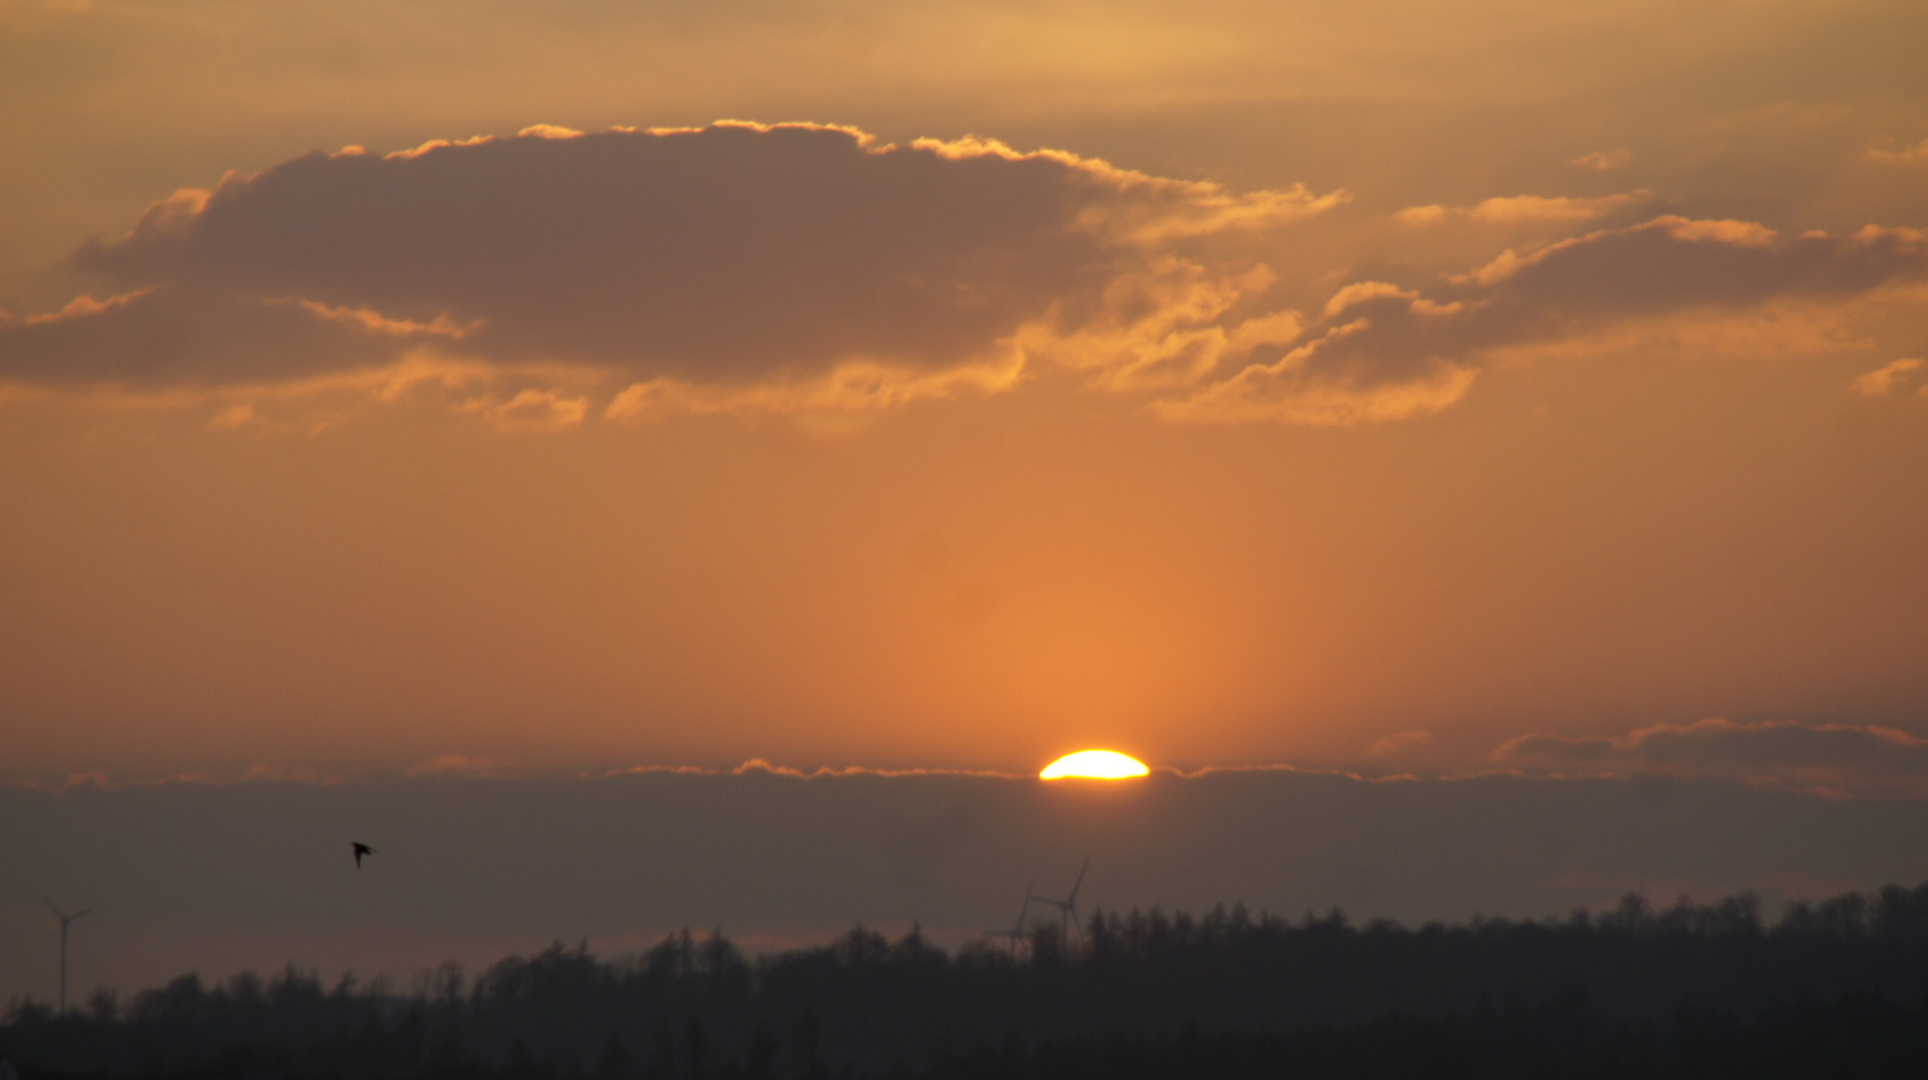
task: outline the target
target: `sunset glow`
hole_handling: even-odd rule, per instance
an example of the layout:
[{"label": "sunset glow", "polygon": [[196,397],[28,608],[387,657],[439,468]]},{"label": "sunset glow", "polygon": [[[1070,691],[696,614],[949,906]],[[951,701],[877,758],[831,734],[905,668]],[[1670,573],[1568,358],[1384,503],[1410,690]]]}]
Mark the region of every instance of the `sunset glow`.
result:
[{"label": "sunset glow", "polygon": [[1126,779],[1149,775],[1148,767],[1130,756],[1110,750],[1088,750],[1073,753],[1057,759],[1040,772],[1040,778],[1048,780],[1065,778]]},{"label": "sunset glow", "polygon": [[1467,0],[1297,4],[1136,0],[461,3],[456,0],[0,0],[0,88],[0,447],[0,1001],[58,1002],[54,904],[76,911],[71,1001],[245,967],[396,976],[583,939],[628,956],[686,925],[793,943],[837,940],[854,918],[1028,956],[1037,923],[1077,950],[1086,917],[1143,903],[1442,921],[1759,892],[1761,905],[1928,879],[1928,68],[1925,0]]}]

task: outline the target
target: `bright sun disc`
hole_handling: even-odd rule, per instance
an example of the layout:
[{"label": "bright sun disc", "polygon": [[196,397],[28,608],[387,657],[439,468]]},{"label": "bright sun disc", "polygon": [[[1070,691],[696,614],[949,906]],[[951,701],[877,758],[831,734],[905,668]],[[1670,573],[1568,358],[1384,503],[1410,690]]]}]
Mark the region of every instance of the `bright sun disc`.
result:
[{"label": "bright sun disc", "polygon": [[1073,777],[1105,779],[1120,779],[1146,776],[1149,772],[1148,766],[1127,755],[1109,750],[1087,750],[1067,755],[1053,762],[1040,772],[1040,778],[1045,780]]}]

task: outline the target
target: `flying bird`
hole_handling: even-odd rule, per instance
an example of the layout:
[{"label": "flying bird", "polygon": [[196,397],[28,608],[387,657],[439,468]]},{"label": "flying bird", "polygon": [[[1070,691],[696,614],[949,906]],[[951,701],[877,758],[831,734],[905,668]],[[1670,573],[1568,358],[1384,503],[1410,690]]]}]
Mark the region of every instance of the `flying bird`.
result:
[{"label": "flying bird", "polygon": [[351,842],[352,849],[356,867],[360,868],[364,855],[374,854],[375,850],[363,843],[359,842]]}]

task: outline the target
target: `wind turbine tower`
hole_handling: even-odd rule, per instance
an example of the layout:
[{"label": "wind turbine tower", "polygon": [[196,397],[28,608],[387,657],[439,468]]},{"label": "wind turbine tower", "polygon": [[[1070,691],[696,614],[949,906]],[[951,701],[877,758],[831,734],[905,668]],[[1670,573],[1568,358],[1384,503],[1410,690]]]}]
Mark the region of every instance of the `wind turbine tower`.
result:
[{"label": "wind turbine tower", "polygon": [[1010,931],[995,930],[986,932],[987,936],[996,937],[1009,937],[1011,944],[1011,950],[1013,958],[1017,957],[1020,944],[1024,936],[1026,921],[1029,905],[1034,897],[1034,882],[1028,882],[1025,898],[1015,925]]},{"label": "wind turbine tower", "polygon": [[74,921],[92,912],[92,908],[82,909],[71,914],[65,913],[48,898],[46,904],[56,916],[60,925],[60,958],[58,1012],[63,1014],[67,1011],[68,965],[68,950],[70,926]]},{"label": "wind turbine tower", "polygon": [[1082,937],[1083,930],[1078,920],[1076,907],[1077,897],[1090,862],[1090,856],[1086,856],[1070,894],[1062,901],[1042,898],[1044,903],[1059,908],[1061,915],[1061,930],[1065,946],[1069,947],[1071,929],[1076,928]]}]

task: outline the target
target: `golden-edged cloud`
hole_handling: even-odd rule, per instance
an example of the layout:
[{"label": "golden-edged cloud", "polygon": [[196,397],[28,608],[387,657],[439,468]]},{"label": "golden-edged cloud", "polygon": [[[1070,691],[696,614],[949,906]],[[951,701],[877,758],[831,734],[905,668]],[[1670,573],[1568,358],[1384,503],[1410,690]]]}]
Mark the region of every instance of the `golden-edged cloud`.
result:
[{"label": "golden-edged cloud", "polygon": [[1814,232],[1788,239],[1757,223],[1663,216],[1638,225],[1595,231],[1520,255],[1510,249],[1488,263],[1422,291],[1382,282],[1354,282],[1334,293],[1316,322],[1280,356],[1151,405],[1166,420],[1196,422],[1352,423],[1400,419],[1439,411],[1457,401],[1495,355],[1525,346],[1584,338],[1643,320],[1687,316],[1721,319],[1789,300],[1834,304],[1928,272],[1928,237],[1916,229],[1868,227],[1843,238]]},{"label": "golden-edged cloud", "polygon": [[[1341,207],[1347,195],[1295,188],[1234,192],[1210,182],[1156,177],[1061,151],[1019,152],[988,138],[887,144],[850,127],[722,122],[702,128],[578,132],[551,126],[376,155],[357,148],[303,157],[156,202],[125,237],[86,245],[71,262],[108,288],[50,313],[0,322],[0,383],[160,394],[199,391],[221,398],[215,426],[264,424],[261,402],[319,392],[393,401],[431,387],[457,412],[507,431],[560,431],[591,421],[639,423],[673,415],[875,413],[922,399],[1008,392],[1047,372],[1069,373],[1089,392],[1125,396],[1165,421],[1346,424],[1396,420],[1438,411],[1461,399],[1496,352],[1597,333],[1626,322],[1708,310],[1747,311],[1788,298],[1838,303],[1928,270],[1928,245],[1917,230],[1871,227],[1848,236],[1783,235],[1758,222],[1664,216],[1504,253],[1463,273],[1422,282],[1350,281],[1310,316],[1280,298],[1307,290],[1278,267],[1296,221]],[[1413,207],[1398,217],[1561,229],[1637,212],[1650,198],[1640,192],[1592,198],[1502,197],[1459,208]]]},{"label": "golden-edged cloud", "polygon": [[1851,389],[1864,396],[1882,396],[1889,393],[1923,366],[1923,360],[1916,358],[1901,358],[1861,375],[1852,381]]},{"label": "golden-edged cloud", "polygon": [[1574,223],[1588,221],[1636,206],[1649,200],[1650,193],[1642,191],[1597,197],[1553,197],[1530,195],[1490,198],[1472,206],[1452,208],[1437,204],[1405,208],[1393,216],[1402,224],[1417,226],[1437,225],[1452,220],[1501,225],[1529,223]]},{"label": "golden-edged cloud", "polygon": [[[1262,269],[1200,263],[1214,237],[1271,230],[1345,201],[1299,188],[1234,193],[1208,182],[1163,179],[1056,151],[1024,153],[985,139],[886,145],[853,128],[723,122],[704,128],[580,133],[544,125],[505,139],[439,140],[380,157],[358,148],[297,158],[251,176],[231,174],[212,192],[184,191],[153,205],[124,238],[86,245],[72,264],[103,279],[114,295],[0,327],[0,379],[29,383],[216,387],[278,383],[388,366],[420,353],[483,362],[502,372],[546,365],[551,380],[498,387],[459,410],[548,426],[589,415],[581,385],[604,388],[595,410],[612,419],[638,420],[657,413],[887,407],[920,397],[1010,388],[1024,370],[1023,332],[1071,339],[1100,327],[1145,275],[1260,281]],[[1211,321],[1225,305],[1175,309],[1164,294],[1151,299],[1166,319]],[[574,387],[556,385],[557,369],[573,371]]]},{"label": "golden-edged cloud", "polygon": [[[782,371],[815,373],[856,357],[879,357],[923,369],[991,349],[1009,328],[1076,284],[1102,256],[1105,237],[1070,226],[1109,196],[1098,173],[1051,158],[877,147],[858,133],[828,127],[720,125],[696,131],[614,132],[571,137],[547,128],[513,138],[439,142],[382,157],[361,153],[305,156],[249,177],[231,176],[195,209],[180,212],[178,198],[149,213],[126,238],[84,249],[76,262],[127,289],[156,289],[218,310],[202,334],[240,310],[289,300],[318,323],[324,310],[367,312],[366,325],[310,329],[307,337],[355,331],[373,346],[428,336],[395,328],[465,326],[460,351],[498,363],[560,362],[613,369],[626,374],[727,382]],[[184,357],[143,369],[152,378],[194,374]],[[154,303],[138,297],[124,305],[131,317]],[[261,354],[259,367],[291,366],[286,359]]]}]

